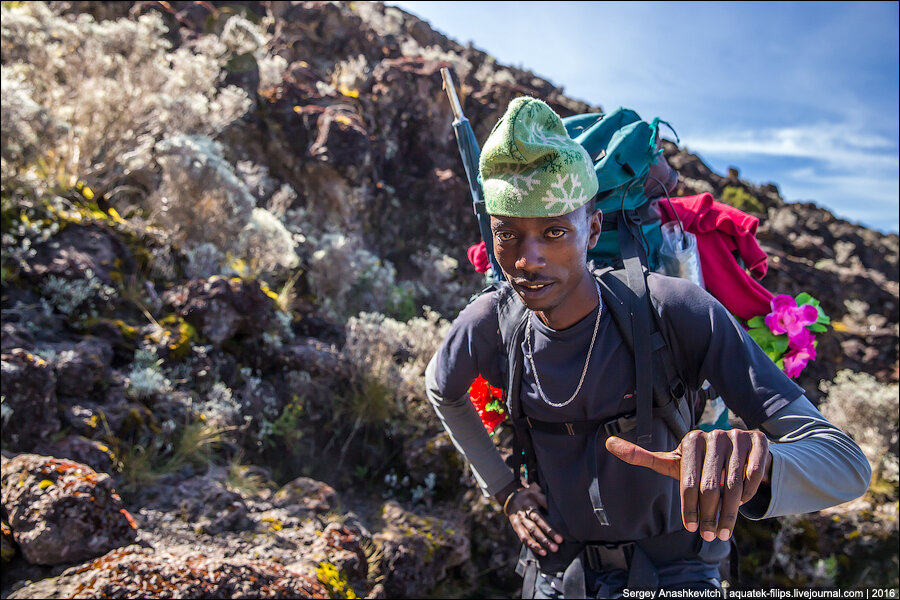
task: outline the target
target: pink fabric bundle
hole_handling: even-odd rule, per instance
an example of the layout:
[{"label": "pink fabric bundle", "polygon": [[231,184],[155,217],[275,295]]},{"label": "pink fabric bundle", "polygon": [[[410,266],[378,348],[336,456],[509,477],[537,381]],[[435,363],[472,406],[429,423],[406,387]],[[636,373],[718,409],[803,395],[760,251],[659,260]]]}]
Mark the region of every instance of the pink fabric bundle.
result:
[{"label": "pink fabric bundle", "polygon": [[[761,279],[767,272],[767,256],[758,243],[755,236],[758,225],[758,219],[728,205],[716,202],[710,193],[692,196],[671,198],[671,203],[686,230],[696,235],[704,282],[709,292],[713,295],[734,315],[745,320],[769,313],[773,295],[754,279]],[[674,220],[675,216],[666,202],[660,202],[664,221]],[[749,276],[733,256],[733,250],[738,253],[753,277]]]}]

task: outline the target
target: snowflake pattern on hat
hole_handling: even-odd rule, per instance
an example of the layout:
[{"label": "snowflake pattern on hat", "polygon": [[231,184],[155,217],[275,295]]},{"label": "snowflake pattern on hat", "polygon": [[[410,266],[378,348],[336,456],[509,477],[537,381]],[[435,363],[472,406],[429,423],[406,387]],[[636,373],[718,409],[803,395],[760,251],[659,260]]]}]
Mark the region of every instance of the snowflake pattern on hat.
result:
[{"label": "snowflake pattern on hat", "polygon": [[[564,214],[573,211],[584,204],[584,197],[581,181],[576,173],[567,173],[565,174],[557,174],[555,182],[551,183],[545,196],[541,199],[549,213]],[[555,209],[556,205],[560,205],[560,209]]]},{"label": "snowflake pattern on hat", "polygon": [[487,212],[499,216],[532,217],[551,217],[569,213],[592,200],[599,187],[591,158],[582,146],[569,137],[560,117],[545,103],[534,98],[522,97],[513,100],[483,146],[479,167]]},{"label": "snowflake pattern on hat", "polygon": [[499,175],[504,179],[512,186],[518,194],[520,198],[524,198],[524,194],[534,189],[540,182],[537,173],[538,169],[524,165],[519,165],[511,169],[506,173]]},{"label": "snowflake pattern on hat", "polygon": [[537,145],[558,145],[563,144],[570,139],[567,134],[562,134],[548,129],[546,125],[539,124],[535,121],[531,121],[526,128],[527,141],[532,144]]}]

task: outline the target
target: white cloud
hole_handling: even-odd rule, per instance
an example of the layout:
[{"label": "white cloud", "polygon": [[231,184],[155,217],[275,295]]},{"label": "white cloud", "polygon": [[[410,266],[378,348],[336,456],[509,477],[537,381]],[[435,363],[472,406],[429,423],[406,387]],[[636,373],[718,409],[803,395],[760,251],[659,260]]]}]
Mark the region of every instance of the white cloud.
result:
[{"label": "white cloud", "polygon": [[[783,197],[790,201],[812,201],[832,211],[836,216],[887,232],[897,232],[900,219],[900,161],[898,157],[896,140],[864,130],[847,123],[818,123],[801,126],[725,132],[692,136],[687,148],[711,160],[766,159],[768,180],[777,182]],[[781,164],[779,158],[790,159]]]},{"label": "white cloud", "polygon": [[724,132],[706,136],[694,136],[690,141],[690,148],[703,153],[736,156],[760,155],[805,158],[821,161],[835,168],[864,168],[868,170],[897,169],[900,164],[896,151],[896,141],[847,126],[830,123],[783,128],[750,131]]}]

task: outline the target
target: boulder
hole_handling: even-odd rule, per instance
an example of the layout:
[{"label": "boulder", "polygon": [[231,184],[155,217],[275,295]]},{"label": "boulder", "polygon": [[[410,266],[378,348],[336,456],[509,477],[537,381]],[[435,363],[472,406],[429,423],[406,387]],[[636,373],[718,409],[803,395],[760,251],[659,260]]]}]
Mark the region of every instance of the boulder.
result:
[{"label": "boulder", "polygon": [[[136,500],[144,507],[155,510],[175,512],[192,524],[195,532],[212,535],[227,531],[240,531],[249,527],[248,508],[241,494],[228,488],[217,471],[202,475],[185,477],[180,473],[173,474],[139,491]],[[186,468],[183,473],[190,474]]]},{"label": "boulder", "polygon": [[403,458],[412,486],[419,485],[424,485],[438,498],[446,498],[459,491],[461,481],[465,475],[464,466],[459,453],[454,446],[446,432],[442,432],[430,437],[413,440],[404,446]]},{"label": "boulder", "polygon": [[61,428],[57,412],[56,381],[51,365],[41,358],[23,349],[13,349],[2,353],[2,379],[0,389],[3,397],[2,408],[2,442],[4,450],[17,451],[29,451],[38,443],[47,440]]},{"label": "boulder", "polygon": [[381,517],[386,527],[374,536],[380,542],[383,553],[381,566],[384,577],[384,587],[387,597],[398,597],[411,598],[422,597],[447,575],[448,570],[467,562],[470,557],[470,541],[465,533],[468,529],[463,514],[424,516],[406,510],[394,501],[389,501],[382,506]]},{"label": "boulder", "polygon": [[349,180],[357,184],[361,183],[363,176],[367,176],[372,160],[369,134],[362,119],[352,107],[347,105],[338,104],[326,107],[317,120],[317,130],[315,138],[306,151],[313,160],[330,164]]},{"label": "boulder", "polygon": [[4,311],[2,327],[2,333],[0,333],[0,347],[3,352],[17,348],[28,350],[33,350],[35,344],[33,336],[30,331],[19,323],[6,321],[6,311]]},{"label": "boulder", "polygon": [[239,558],[208,557],[199,553],[185,555],[176,551],[157,551],[132,545],[111,552],[89,563],[68,569],[58,576],[27,585],[10,594],[9,598],[134,598],[138,597],[175,598],[329,598],[328,592],[314,576],[287,569],[274,561]]},{"label": "boulder", "polygon": [[103,338],[87,337],[76,343],[60,343],[44,345],[40,348],[52,350],[54,357],[52,363],[56,376],[56,393],[63,396],[80,397],[88,395],[96,385],[104,380],[113,357],[113,351],[111,343]]},{"label": "boulder", "polygon": [[369,574],[367,558],[361,543],[368,537],[353,527],[333,522],[328,524],[318,537],[312,543],[306,555],[306,559],[318,564],[326,562],[331,564],[348,579],[355,582],[365,582]]},{"label": "boulder", "polygon": [[92,275],[105,284],[112,285],[122,272],[133,272],[134,263],[130,250],[113,231],[101,224],[95,223],[87,226],[71,224],[61,231],[47,242],[36,246],[36,254],[28,263],[28,268],[22,273],[31,280],[37,282],[48,276],[53,275],[67,279],[83,279]]},{"label": "boulder", "polygon": [[87,465],[99,473],[106,473],[110,474],[114,473],[113,457],[112,453],[106,445],[96,440],[89,439],[79,435],[71,435],[51,443],[44,443],[37,446],[35,452],[42,455],[69,460]]},{"label": "boulder", "polygon": [[136,538],[137,524],[125,509],[120,497],[115,493],[110,476],[104,473],[99,474],[86,465],[68,460],[30,454],[21,454],[3,463],[2,472],[2,503],[15,539],[28,563],[48,565],[70,563],[97,557],[115,548],[132,543]]},{"label": "boulder", "polygon": [[266,330],[272,313],[274,301],[265,294],[257,281],[234,278],[213,277],[207,280],[195,279],[164,295],[164,299],[177,310],[179,315],[215,344],[219,345],[239,334],[256,337]]},{"label": "boulder", "polygon": [[284,485],[275,494],[272,501],[274,506],[287,509],[293,514],[299,514],[311,512],[325,513],[336,508],[339,504],[339,497],[334,488],[323,482],[306,477],[300,477]]},{"label": "boulder", "polygon": [[0,523],[0,539],[0,559],[4,563],[10,562],[16,554],[16,545],[13,537],[12,532],[7,523],[4,521]]}]

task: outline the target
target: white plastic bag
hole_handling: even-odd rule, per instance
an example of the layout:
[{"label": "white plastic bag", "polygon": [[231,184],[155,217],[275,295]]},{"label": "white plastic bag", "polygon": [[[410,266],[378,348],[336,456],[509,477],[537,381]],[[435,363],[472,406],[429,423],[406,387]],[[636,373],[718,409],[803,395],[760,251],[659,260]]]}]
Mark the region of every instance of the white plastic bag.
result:
[{"label": "white plastic bag", "polygon": [[665,275],[684,278],[692,281],[700,287],[705,287],[703,279],[696,239],[695,235],[682,229],[678,221],[670,221],[661,225],[662,235],[662,244],[659,251],[660,255],[661,269]]}]

